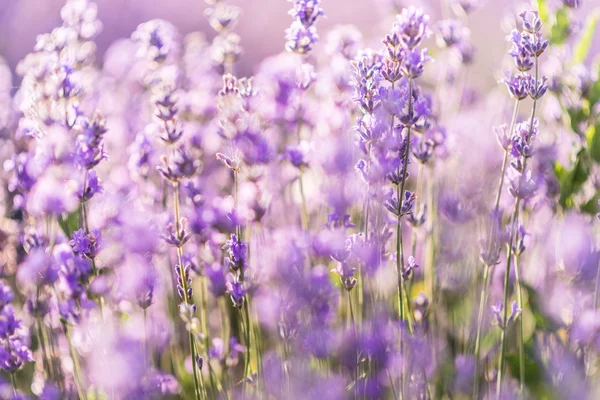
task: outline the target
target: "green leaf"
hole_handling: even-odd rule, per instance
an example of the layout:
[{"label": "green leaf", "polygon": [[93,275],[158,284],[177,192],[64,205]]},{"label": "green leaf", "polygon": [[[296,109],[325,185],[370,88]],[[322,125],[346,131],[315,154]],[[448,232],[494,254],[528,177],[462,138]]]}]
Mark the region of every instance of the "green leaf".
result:
[{"label": "green leaf", "polygon": [[594,105],[600,100],[600,65],[596,65],[596,70],[598,71],[598,75],[595,80],[590,89],[589,95],[589,99],[590,109],[593,109]]},{"label": "green leaf", "polygon": [[[552,391],[552,390],[546,383],[544,367],[543,363],[530,342],[525,344],[524,359],[524,366],[525,372],[524,377],[525,385],[535,399],[553,399],[557,397]],[[518,353],[506,354],[507,365],[511,374],[515,379],[520,380],[520,359]]]},{"label": "green leaf", "polygon": [[545,25],[547,23],[549,19],[550,11],[546,0],[537,0],[537,7],[539,14],[540,18]]},{"label": "green leaf", "polygon": [[600,13],[597,9],[588,16],[586,23],[579,40],[576,44],[574,50],[574,55],[571,64],[574,65],[584,62],[587,56],[591,46],[593,40],[596,27]]},{"label": "green leaf", "polygon": [[551,26],[550,44],[563,44],[567,39],[569,34],[570,26],[568,15],[566,7],[563,7],[557,11],[556,16],[556,22]]},{"label": "green leaf", "polygon": [[58,219],[58,223],[61,229],[67,237],[70,237],[74,231],[80,228],[80,219],[78,211],[75,211],[69,214],[65,214],[61,215]]},{"label": "green leaf", "polygon": [[534,288],[529,285],[525,283],[522,283],[523,288],[526,290],[528,297],[528,301],[531,312],[535,320],[536,330],[539,330],[547,332],[553,332],[557,331],[560,327],[560,325],[550,317],[545,314],[540,305],[541,303],[539,296]]},{"label": "green leaf", "polygon": [[570,122],[571,129],[576,133],[582,136],[584,132],[582,132],[581,127],[583,124],[583,122],[587,122],[589,118],[589,108],[586,101],[582,102],[582,107],[576,107],[578,108],[573,107],[566,109]]},{"label": "green leaf", "polygon": [[600,192],[597,192],[595,195],[582,206],[580,208],[581,211],[591,215],[596,215],[600,210],[598,203],[600,199]]},{"label": "green leaf", "polygon": [[573,205],[572,197],[578,192],[587,180],[590,173],[591,159],[589,154],[586,149],[581,149],[577,155],[573,169],[569,171],[565,171],[562,167],[558,168],[558,164],[555,164],[555,174],[560,184],[560,195],[559,202],[563,208],[571,208]]},{"label": "green leaf", "polygon": [[588,144],[588,148],[592,159],[598,163],[600,163],[600,122],[595,126],[591,125],[588,129],[586,136]]}]

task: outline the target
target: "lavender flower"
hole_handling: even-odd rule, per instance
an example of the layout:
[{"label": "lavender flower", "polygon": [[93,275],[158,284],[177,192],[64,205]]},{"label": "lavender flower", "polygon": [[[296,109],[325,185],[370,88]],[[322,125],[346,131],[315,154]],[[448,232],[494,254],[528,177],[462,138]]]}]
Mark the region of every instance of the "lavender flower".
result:
[{"label": "lavender flower", "polygon": [[310,52],[319,39],[316,29],[314,26],[318,18],[324,14],[323,10],[320,5],[320,0],[288,0],[294,3],[293,8],[288,13],[295,19],[290,27],[286,31],[286,50],[300,54],[305,54]]}]

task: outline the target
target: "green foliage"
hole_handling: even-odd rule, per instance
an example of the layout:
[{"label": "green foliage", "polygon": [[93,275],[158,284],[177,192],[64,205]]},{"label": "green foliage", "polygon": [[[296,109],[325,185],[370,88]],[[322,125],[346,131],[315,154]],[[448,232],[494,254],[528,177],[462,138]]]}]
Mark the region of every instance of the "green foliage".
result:
[{"label": "green foliage", "polygon": [[[524,361],[525,365],[525,385],[529,391],[533,394],[535,399],[551,399],[555,398],[550,388],[544,383],[545,379],[545,375],[542,361],[537,357],[533,348],[529,342],[525,347]],[[511,374],[515,379],[520,380],[520,366],[519,353],[507,354],[507,364]]]},{"label": "green foliage", "polygon": [[571,208],[573,205],[573,197],[581,188],[587,180],[590,173],[591,163],[591,158],[589,152],[585,149],[581,149],[577,154],[573,168],[569,170],[566,169],[556,161],[554,171],[560,185],[560,195],[559,202],[562,207],[567,208]]},{"label": "green foliage", "polygon": [[69,214],[65,214],[61,215],[58,219],[58,223],[61,229],[67,237],[71,237],[72,233],[80,227],[80,220],[78,211],[75,211]]},{"label": "green foliage", "polygon": [[567,8],[563,7],[556,12],[556,19],[551,28],[550,41],[551,44],[558,44],[556,45],[564,44],[567,39],[569,34],[570,26]]},{"label": "green foliage", "polygon": [[540,18],[544,24],[547,24],[549,20],[550,12],[548,5],[546,0],[537,0],[537,7],[539,14]]},{"label": "green foliage", "polygon": [[600,163],[600,121],[595,125],[591,125],[588,129],[586,135],[589,150],[591,158],[598,163]]},{"label": "green foliage", "polygon": [[600,65],[596,65],[596,71],[597,75],[590,89],[589,96],[589,103],[591,108],[600,101]]},{"label": "green foliage", "polygon": [[522,287],[526,290],[529,301],[529,306],[532,314],[535,320],[536,330],[540,330],[546,332],[556,332],[561,326],[551,318],[545,314],[540,305],[541,303],[538,295],[535,289],[526,283],[522,283]]},{"label": "green foliage", "polygon": [[596,11],[589,15],[587,19],[586,24],[583,30],[579,40],[575,46],[574,51],[574,55],[571,63],[574,65],[584,62],[588,54],[593,40],[596,27],[600,13],[596,9]]}]

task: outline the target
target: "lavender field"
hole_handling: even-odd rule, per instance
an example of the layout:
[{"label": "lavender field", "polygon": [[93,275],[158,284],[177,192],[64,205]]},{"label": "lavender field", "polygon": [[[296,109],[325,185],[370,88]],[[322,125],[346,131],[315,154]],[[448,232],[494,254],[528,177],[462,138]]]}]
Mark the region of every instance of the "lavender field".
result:
[{"label": "lavender field", "polygon": [[[57,27],[39,35],[18,60],[0,59],[0,399],[288,399],[297,400],[394,399],[599,399],[600,389],[600,3],[593,0],[526,0],[502,3],[491,0],[372,0],[385,13],[373,27],[357,26],[328,14],[345,3],[332,0],[288,0],[285,31],[263,24],[270,19],[241,22],[260,1],[201,0],[189,11],[208,28],[186,33],[169,17],[146,20],[126,36],[101,41],[103,4],[115,11],[116,0],[65,0]],[[263,47],[244,44],[247,28],[264,32],[266,48],[277,42],[276,53],[262,57]],[[495,7],[485,34],[471,32],[487,7]]]}]

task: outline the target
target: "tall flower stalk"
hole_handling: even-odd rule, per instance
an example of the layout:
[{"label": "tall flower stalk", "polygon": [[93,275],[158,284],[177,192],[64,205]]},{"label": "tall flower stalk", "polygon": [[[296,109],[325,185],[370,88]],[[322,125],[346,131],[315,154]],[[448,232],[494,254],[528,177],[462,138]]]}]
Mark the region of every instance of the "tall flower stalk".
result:
[{"label": "tall flower stalk", "polygon": [[[511,218],[507,251],[504,285],[504,307],[498,375],[496,392],[497,396],[501,395],[506,358],[507,336],[509,317],[507,304],[508,304],[510,284],[510,270],[513,257],[513,244],[517,231],[521,201],[531,197],[536,189],[536,184],[531,177],[531,172],[527,170],[528,159],[534,154],[533,143],[538,134],[537,128],[538,122],[535,118],[537,102],[547,92],[546,78],[539,79],[539,57],[547,48],[549,41],[544,40],[540,31],[542,24],[537,11],[520,13],[523,25],[523,32],[513,31],[511,38],[513,49],[511,53],[518,63],[525,57],[532,59],[535,70],[535,77],[526,77],[527,93],[533,100],[530,121],[524,124],[512,138],[511,153],[515,159],[510,165],[517,174],[511,178],[510,194],[515,198],[514,210]],[[522,333],[519,338],[521,377],[524,381],[524,338]],[[517,285],[518,297],[522,298],[521,283],[517,278]],[[522,380],[521,394],[523,397],[524,385]]]}]

